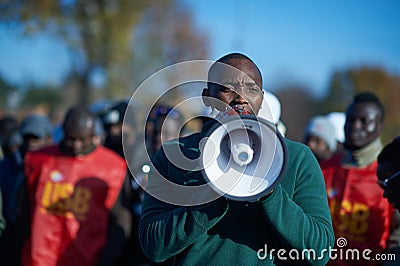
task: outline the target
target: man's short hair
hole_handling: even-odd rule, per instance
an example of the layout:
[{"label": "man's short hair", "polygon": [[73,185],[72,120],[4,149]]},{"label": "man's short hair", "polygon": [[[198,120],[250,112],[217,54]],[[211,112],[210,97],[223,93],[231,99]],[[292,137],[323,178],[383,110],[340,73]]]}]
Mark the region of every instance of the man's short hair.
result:
[{"label": "man's short hair", "polygon": [[64,134],[67,129],[69,126],[69,130],[76,129],[93,129],[94,131],[95,123],[95,116],[86,107],[80,106],[74,106],[69,109],[66,113],[62,127],[64,131]]},{"label": "man's short hair", "polygon": [[225,55],[217,60],[216,62],[224,63],[231,60],[236,59],[245,59],[255,64],[252,59],[251,59],[247,56],[241,53],[234,52],[236,53],[232,53]]},{"label": "man's short hair", "polygon": [[[235,53],[230,53],[220,58],[214,63],[211,66],[208,73],[208,80],[210,80],[210,74],[216,66],[217,65],[221,63],[223,63],[225,64],[231,60],[236,59],[243,59],[247,60],[253,64],[257,70],[259,75],[261,79],[261,83],[263,82],[262,80],[262,76],[261,72],[258,67],[252,59],[242,53],[234,52]],[[208,85],[210,85],[214,82],[208,82]]]},{"label": "man's short hair", "polygon": [[381,113],[381,121],[384,121],[384,108],[378,97],[373,93],[371,92],[364,92],[356,95],[353,100],[353,104],[364,103],[372,103],[376,105],[380,111]]}]

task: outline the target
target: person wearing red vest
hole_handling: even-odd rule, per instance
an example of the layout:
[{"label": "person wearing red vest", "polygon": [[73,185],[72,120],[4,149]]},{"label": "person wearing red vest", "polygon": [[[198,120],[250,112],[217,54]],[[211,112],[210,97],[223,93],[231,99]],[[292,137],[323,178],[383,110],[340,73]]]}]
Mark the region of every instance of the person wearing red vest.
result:
[{"label": "person wearing red vest", "polygon": [[[95,119],[91,113],[85,109],[76,106],[67,112],[63,126],[64,138],[60,144],[27,154],[25,164],[26,188],[29,212],[29,235],[24,244],[21,259],[22,265],[115,265],[121,253],[130,234],[131,226],[131,219],[129,205],[126,201],[129,196],[129,190],[125,189],[129,184],[126,165],[123,159],[110,150],[101,146],[94,146],[93,141]],[[23,222],[21,214],[19,224]]]},{"label": "person wearing red vest", "polygon": [[[384,112],[383,106],[374,94],[365,92],[356,95],[346,111],[344,151],[327,161],[322,162],[321,166],[325,180],[334,231],[336,236],[338,253],[342,252],[346,255],[331,261],[331,265],[378,265],[374,255],[383,253],[387,246],[387,241],[391,232],[391,219],[394,214],[394,210],[387,201],[382,200],[382,191],[377,183],[376,173],[377,167],[377,157],[382,149],[382,144],[379,136],[383,128]],[[349,255],[347,251],[353,249],[360,255],[358,259]],[[362,252],[368,248],[372,251],[366,258],[362,257]]]}]

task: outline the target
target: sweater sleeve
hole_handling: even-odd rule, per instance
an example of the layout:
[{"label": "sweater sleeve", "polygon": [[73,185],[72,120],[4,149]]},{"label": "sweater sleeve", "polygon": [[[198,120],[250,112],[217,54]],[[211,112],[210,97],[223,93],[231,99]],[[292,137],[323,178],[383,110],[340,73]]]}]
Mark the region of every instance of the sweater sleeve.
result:
[{"label": "sweater sleeve", "polygon": [[[299,151],[299,155],[292,159],[287,173],[284,178],[295,178],[295,184],[290,196],[281,183],[274,189],[273,193],[262,201],[262,204],[270,224],[272,224],[277,234],[281,236],[288,244],[292,248],[302,251],[309,250],[315,251],[315,260],[312,254],[310,261],[316,265],[325,265],[329,259],[329,247],[333,248],[334,242],[334,236],[323,176],[319,166],[316,160],[309,149],[304,148]],[[294,156],[293,153],[288,156]]]},{"label": "sweater sleeve", "polygon": [[[162,262],[176,255],[195,242],[212,227],[220,221],[227,211],[228,205],[225,199],[221,198],[206,204],[195,206],[178,206],[164,202],[146,193],[144,199],[142,207],[142,215],[139,224],[139,235],[140,243],[144,252],[149,258],[155,262]],[[158,152],[153,161],[154,165],[162,176],[167,176],[167,160],[165,156],[162,152]],[[150,173],[148,186],[157,186],[154,176]]]}]

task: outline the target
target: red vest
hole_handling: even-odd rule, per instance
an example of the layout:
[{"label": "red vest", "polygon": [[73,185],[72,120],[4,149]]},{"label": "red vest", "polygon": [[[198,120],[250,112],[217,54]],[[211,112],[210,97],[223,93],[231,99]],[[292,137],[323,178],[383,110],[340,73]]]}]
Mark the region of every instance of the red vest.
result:
[{"label": "red vest", "polygon": [[[390,221],[393,214],[393,208],[383,196],[383,190],[378,186],[376,173],[377,165],[376,161],[365,167],[341,166],[341,156],[338,155],[328,161],[321,163],[321,166],[325,180],[328,198],[336,240],[342,237],[346,239],[347,243],[344,247],[334,246],[343,250],[343,252],[349,249],[358,249],[361,257],[361,252],[366,249],[374,251],[368,256],[374,259],[376,253],[382,254],[386,246],[386,242],[390,233]],[[334,265],[367,265],[376,263],[377,262],[364,260],[354,261],[344,259],[343,261],[336,260]]]},{"label": "red vest", "polygon": [[103,147],[99,146],[94,151],[87,155],[76,157],[63,156],[57,145],[26,155],[26,172],[31,211],[31,235],[24,247],[22,258],[23,265],[91,265],[95,264],[106,242],[109,213],[115,202],[121,189],[126,173],[126,164],[119,156]]}]

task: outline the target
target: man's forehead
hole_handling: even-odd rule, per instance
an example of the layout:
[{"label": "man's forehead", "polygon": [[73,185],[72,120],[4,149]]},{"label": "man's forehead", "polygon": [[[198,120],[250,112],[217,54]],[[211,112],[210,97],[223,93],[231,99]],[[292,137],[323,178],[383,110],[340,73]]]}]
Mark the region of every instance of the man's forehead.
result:
[{"label": "man's forehead", "polygon": [[90,134],[94,127],[94,122],[92,119],[86,118],[79,118],[81,119],[70,120],[65,122],[64,129],[66,134],[71,135],[77,135],[84,136]]},{"label": "man's forehead", "polygon": [[374,117],[378,116],[380,114],[380,110],[379,109],[375,104],[371,103],[352,103],[347,110],[346,115],[354,117],[355,116]]},{"label": "man's forehead", "polygon": [[250,82],[261,83],[261,77],[258,69],[252,62],[245,59],[233,59],[223,63],[218,63],[211,69],[210,74],[210,81],[218,83],[233,82]]},{"label": "man's forehead", "polygon": [[90,135],[93,129],[92,127],[79,127],[81,126],[76,127],[66,126],[65,129],[65,134],[66,134],[70,136],[81,136]]},{"label": "man's forehead", "polygon": [[242,72],[236,75],[221,75],[220,80],[223,83],[256,83],[256,81],[251,77]]}]

